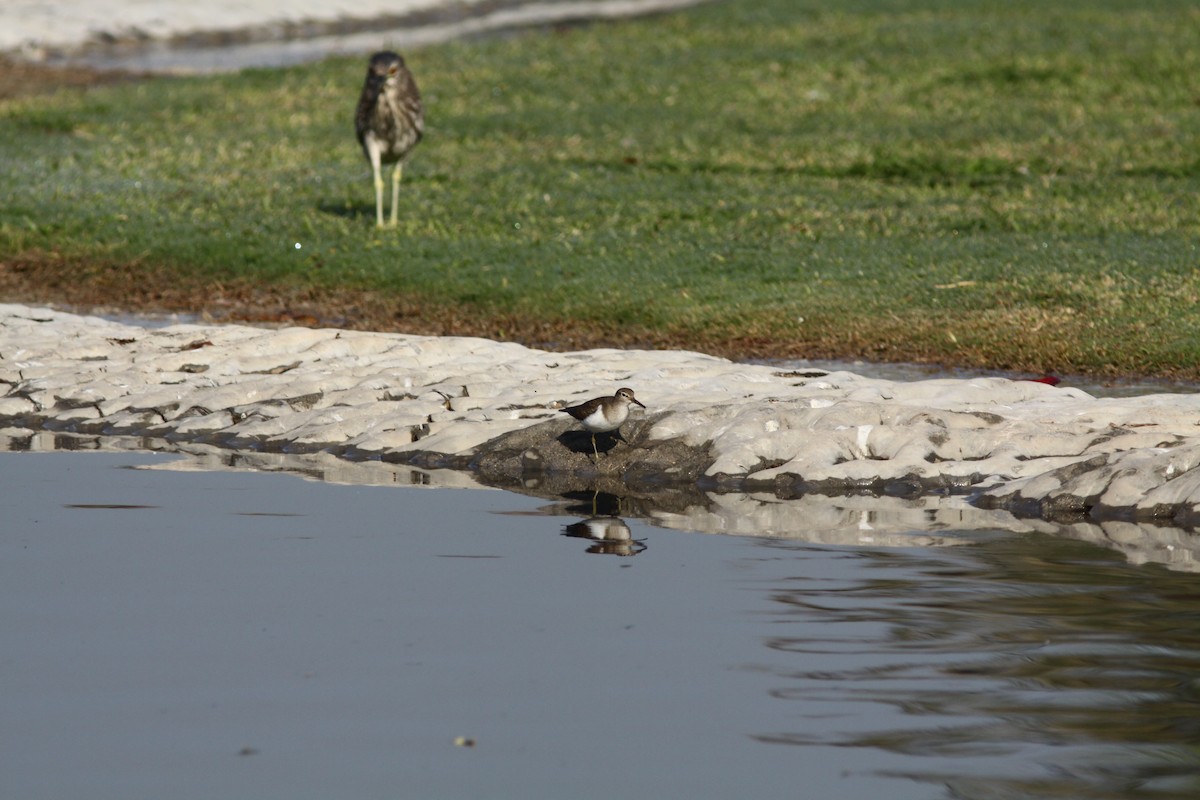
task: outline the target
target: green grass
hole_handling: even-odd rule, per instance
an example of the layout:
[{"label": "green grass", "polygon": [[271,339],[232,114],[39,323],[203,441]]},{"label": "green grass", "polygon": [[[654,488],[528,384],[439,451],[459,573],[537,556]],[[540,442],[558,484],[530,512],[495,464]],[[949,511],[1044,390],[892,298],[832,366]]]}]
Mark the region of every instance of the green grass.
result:
[{"label": "green grass", "polygon": [[1130,3],[1108,0],[863,0],[833,4],[804,0],[730,0],[670,16],[438,46],[405,54],[426,98],[427,136],[406,171],[399,228],[376,231],[369,170],[353,139],[352,114],[366,59],[335,59],[299,68],[142,83],[10,100],[0,106],[0,262],[38,253],[141,270],[168,268],[186,280],[361,291],[459,315],[507,319],[520,339],[522,320],[658,333],[662,339],[727,352],[852,356],[1065,371],[1200,376],[1200,10],[1193,0]]}]

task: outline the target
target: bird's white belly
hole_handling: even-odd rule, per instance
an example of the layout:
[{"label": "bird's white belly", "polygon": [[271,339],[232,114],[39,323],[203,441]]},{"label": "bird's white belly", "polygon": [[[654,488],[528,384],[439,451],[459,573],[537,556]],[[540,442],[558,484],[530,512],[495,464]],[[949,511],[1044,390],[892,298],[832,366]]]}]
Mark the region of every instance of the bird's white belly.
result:
[{"label": "bird's white belly", "polygon": [[588,430],[594,432],[603,432],[617,429],[627,418],[629,410],[627,406],[622,406],[616,410],[615,416],[611,419],[605,416],[600,408],[581,420],[580,423]]}]

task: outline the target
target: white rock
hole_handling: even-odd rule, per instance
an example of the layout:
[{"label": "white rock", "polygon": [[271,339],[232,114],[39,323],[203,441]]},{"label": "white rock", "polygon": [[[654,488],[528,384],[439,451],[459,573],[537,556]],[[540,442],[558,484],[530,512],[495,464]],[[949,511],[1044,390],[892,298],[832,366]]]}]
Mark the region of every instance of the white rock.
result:
[{"label": "white rock", "polygon": [[10,387],[0,399],[0,418],[39,413],[59,424],[132,431],[141,423],[200,442],[239,437],[269,448],[351,446],[364,453],[417,450],[464,456],[500,434],[563,416],[554,409],[630,385],[654,417],[648,440],[680,439],[713,455],[707,474],[774,480],[839,481],[858,486],[906,478],[957,483],[986,476],[989,494],[1034,500],[1061,495],[1097,499],[1111,508],[1187,510],[1200,502],[1193,473],[1200,458],[1200,396],[1180,394],[1098,399],[1077,390],[998,378],[896,382],[837,372],[816,380],[790,377],[771,367],[739,364],[697,353],[605,349],[557,354],[476,338],[426,337],[297,328],[268,330],[236,326],[174,326],[156,331],[42,309],[0,304],[0,385]]}]

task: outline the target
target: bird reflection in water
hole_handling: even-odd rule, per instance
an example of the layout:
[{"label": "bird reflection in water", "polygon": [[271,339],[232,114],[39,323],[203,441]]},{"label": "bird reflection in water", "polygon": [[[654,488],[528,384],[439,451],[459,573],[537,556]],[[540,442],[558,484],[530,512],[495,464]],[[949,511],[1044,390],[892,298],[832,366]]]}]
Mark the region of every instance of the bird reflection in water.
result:
[{"label": "bird reflection in water", "polygon": [[571,499],[579,501],[566,508],[568,512],[586,518],[564,527],[563,536],[586,539],[594,543],[586,549],[588,553],[605,555],[632,556],[643,552],[647,547],[642,540],[635,539],[630,528],[620,517],[623,504],[621,497],[607,492],[594,491],[586,493],[579,492],[568,495]]},{"label": "bird reflection in water", "polygon": [[599,516],[588,518],[564,527],[563,535],[590,540],[592,544],[585,551],[592,554],[624,556],[634,556],[644,551],[647,547],[642,540],[635,539],[629,526],[620,518]]}]

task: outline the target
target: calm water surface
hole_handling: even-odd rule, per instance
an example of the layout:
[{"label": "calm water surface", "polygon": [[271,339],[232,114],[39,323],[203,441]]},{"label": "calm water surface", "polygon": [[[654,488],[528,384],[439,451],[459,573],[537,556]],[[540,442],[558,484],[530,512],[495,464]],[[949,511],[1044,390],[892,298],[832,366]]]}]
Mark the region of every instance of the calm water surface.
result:
[{"label": "calm water surface", "polygon": [[399,798],[543,797],[548,798],[1195,798],[1200,788],[1200,577],[1155,566],[1132,566],[1111,550],[1052,536],[976,530],[948,547],[855,548],[665,530],[632,519],[604,521],[614,543],[581,538],[581,518],[549,514],[547,502],[497,491],[333,485],[281,474],[174,471],[168,457],[137,453],[0,453],[0,750],[0,796],[18,798]]}]

